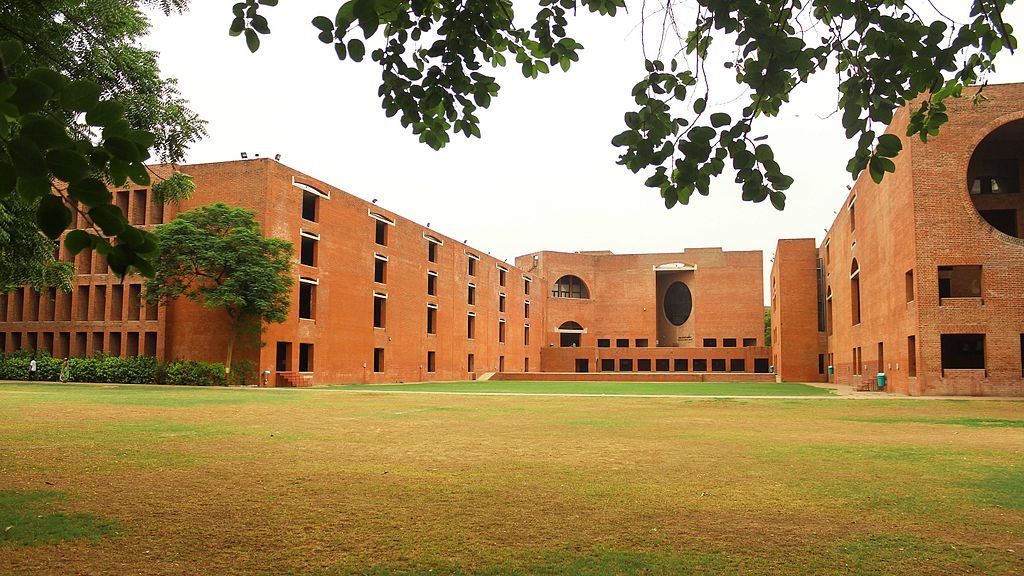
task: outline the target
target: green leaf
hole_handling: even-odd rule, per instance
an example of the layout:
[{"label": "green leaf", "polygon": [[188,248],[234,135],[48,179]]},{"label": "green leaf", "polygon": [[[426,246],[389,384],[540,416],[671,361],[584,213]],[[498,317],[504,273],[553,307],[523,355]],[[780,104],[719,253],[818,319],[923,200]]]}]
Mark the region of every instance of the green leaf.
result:
[{"label": "green leaf", "polygon": [[86,120],[90,125],[104,127],[109,126],[124,116],[125,110],[124,106],[114,100],[108,100],[97,103],[86,115]]},{"label": "green leaf", "polygon": [[69,80],[67,77],[60,73],[50,69],[41,67],[32,70],[25,76],[45,84],[51,88],[55,93],[61,90],[68,84]]},{"label": "green leaf", "polygon": [[139,147],[147,149],[153,147],[156,142],[156,137],[154,133],[146,130],[132,129],[127,137],[139,146]]},{"label": "green leaf", "polygon": [[719,112],[711,114],[710,119],[712,126],[716,128],[727,125],[731,122],[731,118],[728,114]]},{"label": "green leaf", "polygon": [[247,46],[251,53],[255,53],[259,48],[260,44],[260,40],[258,35],[255,30],[247,28],[244,31],[245,38]]},{"label": "green leaf", "polygon": [[148,170],[142,162],[134,162],[128,165],[127,174],[132,181],[141,186],[148,186],[151,181]]},{"label": "green leaf", "polygon": [[269,34],[270,31],[267,19],[261,15],[255,15],[251,20],[250,24],[255,31],[261,34]]},{"label": "green leaf", "polygon": [[48,173],[45,159],[39,148],[31,141],[24,137],[20,137],[12,141],[8,144],[8,152],[17,173],[20,177],[24,177],[45,178]]},{"label": "green leaf", "polygon": [[95,178],[86,178],[77,182],[73,182],[69,185],[68,192],[71,197],[80,202],[89,206],[97,206],[110,203],[112,196],[107,187],[103,182]]},{"label": "green leaf", "polygon": [[699,98],[694,101],[693,105],[693,109],[695,113],[700,114],[705,110],[706,106],[706,98]]},{"label": "green leaf", "polygon": [[339,42],[334,45],[334,47],[337,55],[340,60],[344,60],[347,55],[347,50],[345,45],[343,42]]},{"label": "green leaf", "polygon": [[128,162],[137,162],[142,160],[138,147],[135,143],[123,137],[117,136],[110,136],[105,139],[102,146],[116,158]]},{"label": "green leaf", "polygon": [[60,197],[53,195],[46,195],[40,200],[36,216],[37,224],[42,232],[51,239],[57,239],[71,223],[72,215],[70,210],[64,203]]},{"label": "green leaf", "polygon": [[322,16],[318,16],[312,19],[313,26],[314,26],[322,31],[329,32],[333,32],[335,27],[333,22],[329,18]]},{"label": "green leaf", "polygon": [[52,118],[48,117],[37,117],[29,118],[24,124],[21,131],[21,136],[30,140],[36,144],[40,149],[50,149],[60,147],[66,147],[72,145],[72,140],[67,134],[65,127]]},{"label": "green leaf", "polygon": [[47,177],[20,177],[17,182],[16,189],[20,197],[25,201],[30,202],[47,195],[51,193],[51,180]]},{"label": "green leaf", "polygon": [[64,149],[50,150],[46,155],[47,165],[54,176],[59,179],[66,182],[75,182],[85,177],[89,172],[90,167],[87,159],[83,156],[75,151]]},{"label": "green leaf", "polygon": [[83,230],[72,230],[64,237],[64,246],[71,255],[76,255],[84,249],[90,247],[92,244],[92,239],[91,235]]},{"label": "green leaf", "polygon": [[23,52],[23,48],[20,42],[13,40],[8,40],[0,42],[0,54],[2,54],[5,61],[6,66],[10,67],[18,61]]},{"label": "green leaf", "polygon": [[370,38],[379,26],[379,19],[375,0],[355,0],[352,10],[354,16],[358,21],[360,26],[363,30],[365,38]]},{"label": "green leaf", "polygon": [[360,62],[365,54],[365,47],[362,41],[356,38],[351,38],[348,43],[348,55],[356,62]]},{"label": "green leaf", "polygon": [[69,83],[61,93],[61,103],[68,109],[78,112],[87,112],[93,108],[98,102],[102,91],[100,86],[94,82],[86,80],[76,80]]},{"label": "green leaf", "polygon": [[15,105],[22,114],[34,112],[42,109],[47,101],[53,93],[53,89],[43,82],[29,78],[15,78],[11,81],[17,91],[7,99],[8,102]]},{"label": "green leaf", "polygon": [[893,134],[883,134],[878,139],[877,152],[880,156],[889,157],[889,158],[897,156],[902,149],[902,143],[900,138]]},{"label": "green leaf", "polygon": [[115,236],[123,232],[127,225],[126,219],[120,209],[116,206],[109,204],[103,204],[91,208],[88,213],[90,218],[103,232],[106,236]]}]

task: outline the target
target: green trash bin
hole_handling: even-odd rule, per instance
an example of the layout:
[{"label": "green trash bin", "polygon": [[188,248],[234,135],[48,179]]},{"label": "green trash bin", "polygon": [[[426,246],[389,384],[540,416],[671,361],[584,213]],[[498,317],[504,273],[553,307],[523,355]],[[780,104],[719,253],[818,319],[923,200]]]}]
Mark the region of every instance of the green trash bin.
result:
[{"label": "green trash bin", "polygon": [[877,375],[877,385],[880,390],[885,389],[886,385],[886,377],[885,373],[879,372]]},{"label": "green trash bin", "polygon": [[831,376],[834,374],[834,367],[831,365],[830,364],[827,368],[827,373],[830,377]]}]

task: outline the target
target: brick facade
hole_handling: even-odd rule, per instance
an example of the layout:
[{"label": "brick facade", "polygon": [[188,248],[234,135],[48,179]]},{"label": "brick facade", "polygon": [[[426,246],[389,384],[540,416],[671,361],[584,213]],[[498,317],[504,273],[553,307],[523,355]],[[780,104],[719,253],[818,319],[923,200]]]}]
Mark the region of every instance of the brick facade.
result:
[{"label": "brick facade", "polygon": [[[858,385],[875,379],[878,372],[886,373],[889,391],[915,395],[1024,395],[1024,239],[1024,190],[1024,84],[990,86],[984,89],[985,99],[974,105],[970,94],[950,104],[950,122],[926,144],[915,138],[904,138],[909,107],[900,110],[887,131],[903,138],[904,150],[896,160],[897,170],[877,185],[865,174],[856,182],[817,252],[824,266],[828,331],[816,334],[807,327],[787,331],[786,319],[808,315],[811,308],[808,273],[795,290],[804,297],[780,302],[782,331],[774,349],[781,350],[780,379],[805,380],[806,368],[817,354],[825,354],[835,371],[831,381]],[[800,245],[801,258],[790,258],[793,247],[781,241],[772,277],[798,276],[811,257],[806,246]],[[1000,194],[983,194],[978,177],[999,174]],[[1013,234],[998,231],[978,210],[1001,210],[1005,218],[988,217]],[[823,344],[813,349],[805,345],[817,337]],[[791,290],[784,282],[780,294]],[[860,292],[858,317],[856,292]]]}]

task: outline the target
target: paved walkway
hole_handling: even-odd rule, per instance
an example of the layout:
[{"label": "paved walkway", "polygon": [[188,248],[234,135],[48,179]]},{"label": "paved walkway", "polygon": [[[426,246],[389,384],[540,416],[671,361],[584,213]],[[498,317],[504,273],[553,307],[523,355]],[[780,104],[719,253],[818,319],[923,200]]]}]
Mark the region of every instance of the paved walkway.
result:
[{"label": "paved walkway", "polygon": [[[430,391],[406,390],[389,390],[389,384],[376,385],[373,389],[347,389],[343,387],[322,387],[300,388],[276,387],[206,387],[198,386],[188,388],[194,390],[274,391],[280,393],[399,394],[467,395],[472,396],[529,396],[552,397],[639,398],[716,399],[775,399],[826,400],[929,400],[1024,401],[1024,397],[972,396],[912,396],[898,395],[881,392],[869,392],[855,391],[851,386],[839,384],[805,383],[811,386],[832,390],[834,394],[813,396],[797,395],[732,395],[724,394],[702,395],[680,394],[611,394],[589,393],[540,393],[506,392]],[[80,383],[74,382],[65,385],[104,387],[135,387],[181,389],[187,388],[182,386],[150,384]],[[60,384],[56,382],[0,380],[0,384]],[[0,394],[6,392],[0,387]]]}]

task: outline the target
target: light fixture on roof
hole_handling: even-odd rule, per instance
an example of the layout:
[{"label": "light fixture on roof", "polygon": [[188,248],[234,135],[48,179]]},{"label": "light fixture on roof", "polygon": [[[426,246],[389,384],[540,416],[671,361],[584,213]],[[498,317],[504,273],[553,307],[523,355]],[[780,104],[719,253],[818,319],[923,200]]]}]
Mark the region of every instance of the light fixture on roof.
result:
[{"label": "light fixture on roof", "polygon": [[240,153],[241,159],[246,159],[248,158],[248,154],[246,152],[242,152]]},{"label": "light fixture on roof", "polygon": [[379,199],[375,198],[373,200],[372,198],[372,203],[375,204],[376,204],[378,200]]},{"label": "light fixture on roof", "polygon": [[281,159],[281,154],[276,154],[274,158],[276,161],[280,161]]}]

